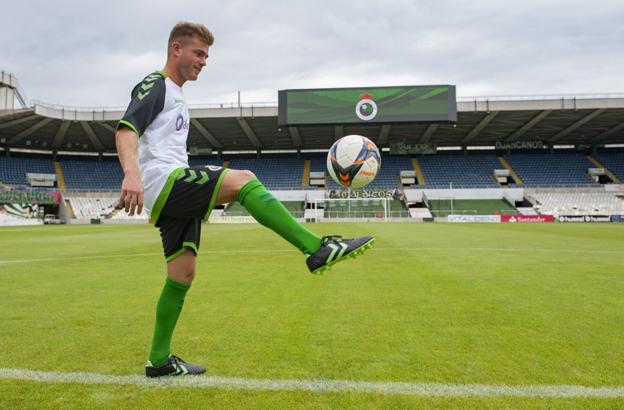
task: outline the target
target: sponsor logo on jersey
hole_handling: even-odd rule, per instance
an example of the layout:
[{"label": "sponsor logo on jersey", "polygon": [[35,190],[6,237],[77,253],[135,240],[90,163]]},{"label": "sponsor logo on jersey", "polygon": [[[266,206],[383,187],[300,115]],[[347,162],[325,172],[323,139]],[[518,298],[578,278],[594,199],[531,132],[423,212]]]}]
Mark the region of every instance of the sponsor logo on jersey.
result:
[{"label": "sponsor logo on jersey", "polygon": [[183,130],[181,129],[188,130],[189,128],[189,123],[187,119],[186,120],[182,114],[179,114],[176,120],[176,131],[178,131]]},{"label": "sponsor logo on jersey", "polygon": [[212,171],[218,171],[222,169],[222,167],[218,166],[208,165],[205,167]]}]

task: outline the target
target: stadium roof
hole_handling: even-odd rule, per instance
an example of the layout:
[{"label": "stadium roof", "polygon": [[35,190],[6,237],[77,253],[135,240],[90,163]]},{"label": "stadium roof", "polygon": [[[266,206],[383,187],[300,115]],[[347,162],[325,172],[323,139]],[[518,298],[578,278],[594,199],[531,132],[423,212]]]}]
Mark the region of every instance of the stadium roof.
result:
[{"label": "stadium roof", "polygon": [[[227,104],[190,107],[191,123],[188,145],[190,149],[211,149],[216,151],[320,149],[328,149],[337,138],[350,134],[360,134],[369,137],[381,147],[387,147],[391,141],[398,140],[413,144],[434,144],[438,146],[491,146],[497,143],[510,143],[526,141],[540,141],[547,145],[610,144],[624,144],[624,95],[618,94],[601,95],[458,98],[458,124],[408,123],[382,125],[300,126],[277,129],[277,104],[253,104],[238,106]],[[0,146],[27,149],[90,152],[115,152],[114,132],[117,122],[123,114],[123,109],[91,109],[54,106],[37,103],[33,107],[0,111]]]}]

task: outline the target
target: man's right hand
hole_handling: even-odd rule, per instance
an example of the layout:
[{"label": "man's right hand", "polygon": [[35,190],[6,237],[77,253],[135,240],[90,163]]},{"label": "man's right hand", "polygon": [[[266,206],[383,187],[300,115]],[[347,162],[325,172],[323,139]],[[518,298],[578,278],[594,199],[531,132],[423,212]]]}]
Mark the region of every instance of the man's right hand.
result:
[{"label": "man's right hand", "polygon": [[122,184],[121,195],[118,206],[120,208],[124,208],[127,213],[131,216],[135,215],[135,209],[137,214],[142,213],[143,201],[143,187],[139,173],[127,173],[124,178]]}]

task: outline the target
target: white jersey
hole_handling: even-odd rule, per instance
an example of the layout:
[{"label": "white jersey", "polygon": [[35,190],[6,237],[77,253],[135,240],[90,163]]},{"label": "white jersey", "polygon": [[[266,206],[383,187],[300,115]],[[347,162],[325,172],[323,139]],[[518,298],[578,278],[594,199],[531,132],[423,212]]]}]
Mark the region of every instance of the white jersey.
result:
[{"label": "white jersey", "polygon": [[173,182],[169,177],[175,169],[188,166],[188,158],[186,150],[190,118],[188,108],[183,95],[181,87],[176,84],[161,71],[156,71],[148,76],[133,89],[131,102],[118,126],[126,126],[134,130],[139,138],[139,159],[141,178],[144,190],[144,206],[155,222],[167,198]]}]

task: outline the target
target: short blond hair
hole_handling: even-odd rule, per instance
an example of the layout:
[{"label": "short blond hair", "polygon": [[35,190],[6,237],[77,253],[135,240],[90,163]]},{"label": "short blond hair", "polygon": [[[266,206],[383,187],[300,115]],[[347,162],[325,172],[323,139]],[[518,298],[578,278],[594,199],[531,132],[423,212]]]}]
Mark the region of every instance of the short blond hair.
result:
[{"label": "short blond hair", "polygon": [[200,23],[184,22],[178,22],[171,31],[168,42],[168,47],[170,47],[174,41],[182,41],[186,38],[196,37],[211,47],[214,42],[214,36],[208,29],[206,26]]}]

